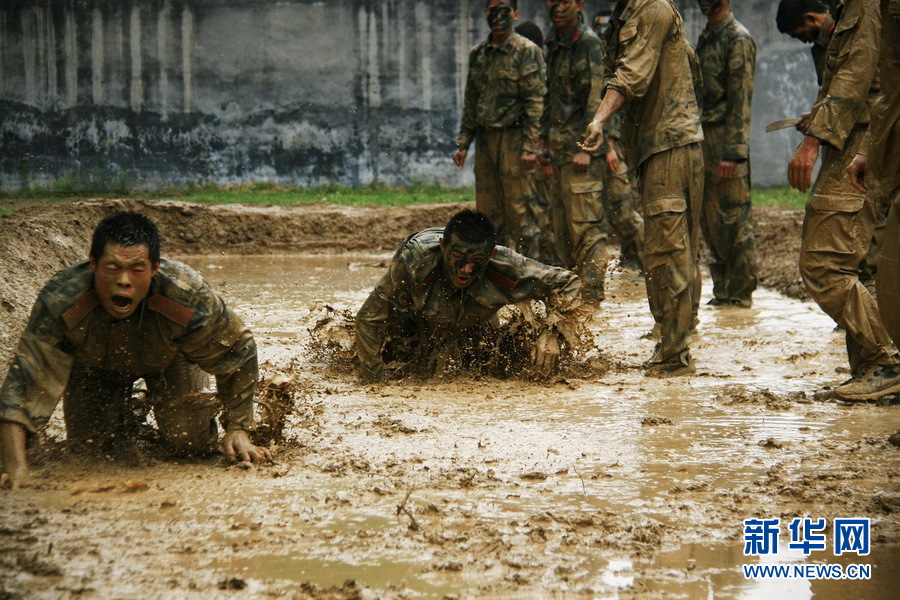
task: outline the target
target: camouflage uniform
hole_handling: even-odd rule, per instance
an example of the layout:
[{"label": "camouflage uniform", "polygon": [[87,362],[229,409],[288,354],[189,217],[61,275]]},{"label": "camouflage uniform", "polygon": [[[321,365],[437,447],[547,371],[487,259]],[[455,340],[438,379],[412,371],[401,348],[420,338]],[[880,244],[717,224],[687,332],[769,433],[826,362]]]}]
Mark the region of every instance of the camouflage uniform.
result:
[{"label": "camouflage uniform", "polygon": [[605,225],[601,194],[605,162],[599,157],[592,158],[587,171],[575,171],[571,160],[579,151],[576,144],[581,140],[601,101],[601,85],[603,70],[603,52],[601,42],[592,29],[583,23],[577,23],[563,40],[555,29],[546,42],[548,76],[543,128],[556,177],[551,198],[551,219],[558,257],[564,267],[575,270],[582,280],[587,301],[598,301],[604,299],[604,281],[607,258]]},{"label": "camouflage uniform", "polygon": [[208,379],[199,369],[216,376],[218,393],[224,405],[224,419],[228,430],[253,427],[253,396],[258,376],[256,347],[252,335],[239,318],[194,270],[180,263],[163,259],[146,298],[131,316],[117,321],[103,309],[93,289],[93,273],[87,261],[58,272],[40,292],[0,393],[0,420],[19,423],[33,434],[45,425],[62,396],[69,439],[80,440],[121,435],[128,419],[125,404],[136,379],[144,378],[162,437],[174,446],[185,448],[205,446],[214,440],[210,420],[220,409],[198,394]]},{"label": "camouflage uniform", "polygon": [[545,65],[542,50],[521,35],[514,33],[499,47],[495,49],[488,40],[474,48],[470,55],[461,125],[456,148],[468,149],[474,139],[476,143],[475,169],[476,191],[476,210],[488,215],[499,229],[502,241],[528,255],[536,255],[539,232],[533,220],[533,205],[536,201],[536,189],[530,171],[520,163],[520,155],[537,153],[545,84]]},{"label": "camouflage uniform", "polygon": [[440,246],[444,228],[431,228],[411,235],[395,254],[387,271],[356,315],[357,354],[363,365],[375,372],[383,363],[383,353],[388,343],[394,339],[415,337],[423,348],[431,346],[448,332],[459,331],[490,320],[503,306],[531,299],[543,300],[563,312],[580,304],[581,280],[573,273],[558,267],[550,267],[527,258],[503,246],[498,246],[485,274],[459,290],[443,274],[443,256]]},{"label": "camouflage uniform", "polygon": [[[876,213],[876,222],[872,239],[868,249],[860,262],[859,271],[859,278],[874,295],[875,291],[875,283],[878,260],[888,212],[890,208],[890,193],[881,192],[873,195]],[[832,36],[835,23],[833,18],[829,12],[811,49],[818,83],[821,87],[826,66],[827,50]]]},{"label": "camouflage uniform", "polygon": [[645,231],[644,263],[650,308],[661,330],[661,339],[650,363],[690,362],[689,350],[690,332],[695,323],[699,299],[699,217],[703,188],[702,128],[693,83],[692,50],[684,35],[682,18],[672,0],[629,0],[618,2],[607,30],[606,87],[616,90],[626,98],[622,139],[630,146],[626,154],[638,164]]},{"label": "camouflage uniform", "polygon": [[869,174],[867,178],[871,196],[891,198],[892,202],[884,235],[881,255],[878,264],[878,276],[876,280],[877,299],[883,324],[895,343],[900,343],[900,281],[900,167],[900,73],[900,0],[881,0],[881,56],[880,67],[881,95],[872,108],[871,123],[865,146],[860,151],[868,156]]},{"label": "camouflage uniform", "polygon": [[603,168],[603,194],[604,208],[610,228],[619,238],[623,266],[637,270],[643,270],[644,223],[640,214],[636,209],[640,202],[640,198],[636,188],[632,183],[627,162],[620,143],[621,135],[621,114],[615,113],[606,124],[604,132],[605,137],[603,146],[597,154],[598,160],[609,153],[609,140],[616,140],[616,152],[619,159],[619,168],[614,172],[610,172],[607,168]]},{"label": "camouflage uniform", "polygon": [[847,330],[848,355],[852,372],[855,376],[866,365],[892,365],[898,363],[898,353],[882,323],[875,300],[860,279],[859,265],[871,242],[877,218],[876,199],[854,189],[845,170],[856,153],[870,119],[870,110],[878,93],[877,68],[880,27],[878,0],[845,0],[835,14],[836,23],[828,52],[823,82],[812,110],[811,124],[807,134],[822,141],[822,164],[806,206],[800,260],[800,271],[808,291],[822,309]]},{"label": "camouflage uniform", "polygon": [[[746,28],[730,13],[724,19],[707,26],[699,38],[697,53],[703,73],[703,84],[699,98],[702,114],[705,173],[703,210],[701,216],[701,228],[712,257],[709,268],[713,283],[713,304],[735,304],[750,307],[752,294],[757,285],[756,251],[750,191],[749,139],[752,116],[751,104],[756,56],[756,45]],[[733,161],[737,163],[737,171],[734,177],[723,179],[718,176],[719,161]]]}]

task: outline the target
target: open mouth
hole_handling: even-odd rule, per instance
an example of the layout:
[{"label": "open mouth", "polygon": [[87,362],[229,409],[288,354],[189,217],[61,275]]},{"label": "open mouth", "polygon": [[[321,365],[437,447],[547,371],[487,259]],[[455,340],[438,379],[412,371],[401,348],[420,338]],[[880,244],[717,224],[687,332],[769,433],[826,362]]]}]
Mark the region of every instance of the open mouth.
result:
[{"label": "open mouth", "polygon": [[113,304],[117,309],[121,310],[125,310],[129,308],[132,303],[132,299],[127,297],[118,295],[114,295],[111,299]]}]

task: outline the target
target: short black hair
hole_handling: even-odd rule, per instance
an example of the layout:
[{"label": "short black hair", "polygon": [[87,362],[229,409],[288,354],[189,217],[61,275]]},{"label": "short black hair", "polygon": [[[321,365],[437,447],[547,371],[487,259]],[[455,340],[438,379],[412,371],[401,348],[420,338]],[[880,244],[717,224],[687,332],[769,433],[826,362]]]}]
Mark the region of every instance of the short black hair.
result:
[{"label": "short black hair", "polygon": [[598,18],[612,15],[612,10],[610,9],[601,9],[595,13],[594,18],[593,16],[593,21],[596,21]]},{"label": "short black hair", "polygon": [[819,0],[781,0],[778,6],[776,17],[776,24],[779,31],[784,34],[792,35],[794,31],[800,28],[804,25],[804,16],[808,13],[815,13],[820,14],[829,12],[828,7]]},{"label": "short black hair", "polygon": [[[514,10],[518,10],[518,0],[508,0]],[[486,0],[486,6],[488,6],[492,0]]]},{"label": "short black hair", "polygon": [[543,48],[544,37],[540,27],[532,21],[526,21],[515,27],[515,32],[531,41],[540,48]]},{"label": "short black hair", "polygon": [[492,248],[496,246],[497,230],[495,226],[487,215],[471,209],[464,209],[451,217],[444,229],[444,239],[449,241],[452,235],[456,235],[462,240],[471,244],[483,244],[488,245]]},{"label": "short black hair", "polygon": [[161,236],[155,223],[148,217],[139,213],[126,211],[120,211],[106,217],[97,225],[93,233],[90,251],[90,257],[95,260],[101,257],[109,243],[117,244],[126,247],[145,245],[149,248],[149,257],[152,264],[159,264],[160,257]]}]

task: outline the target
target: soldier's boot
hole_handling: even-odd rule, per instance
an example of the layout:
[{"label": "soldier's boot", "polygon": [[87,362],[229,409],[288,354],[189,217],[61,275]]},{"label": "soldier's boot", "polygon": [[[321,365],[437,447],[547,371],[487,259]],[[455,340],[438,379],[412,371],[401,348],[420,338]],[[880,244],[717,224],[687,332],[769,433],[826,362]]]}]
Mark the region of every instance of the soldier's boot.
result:
[{"label": "soldier's boot", "polygon": [[841,400],[850,401],[873,401],[889,395],[900,394],[900,365],[874,365],[868,364],[859,369],[857,375],[834,390],[834,395]]}]

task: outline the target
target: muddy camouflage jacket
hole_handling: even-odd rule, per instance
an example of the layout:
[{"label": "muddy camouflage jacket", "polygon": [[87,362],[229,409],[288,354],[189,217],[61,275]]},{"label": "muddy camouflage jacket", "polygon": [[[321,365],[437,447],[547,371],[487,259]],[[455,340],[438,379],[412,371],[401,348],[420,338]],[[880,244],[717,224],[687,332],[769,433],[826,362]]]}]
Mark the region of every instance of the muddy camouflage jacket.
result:
[{"label": "muddy camouflage jacket", "polygon": [[869,188],[877,193],[888,194],[900,187],[900,106],[900,0],[881,0],[882,39],[881,44],[881,93],[872,107],[871,122],[864,146],[859,151],[868,155],[869,171],[873,177]]},{"label": "muddy camouflage jacket", "polygon": [[558,165],[569,161],[579,151],[576,144],[583,140],[588,126],[592,120],[602,100],[602,79],[604,71],[602,43],[592,29],[583,23],[577,23],[564,38],[560,38],[555,29],[547,41],[547,94],[545,103],[542,135],[547,139],[554,163]]},{"label": "muddy camouflage jacket", "polygon": [[524,130],[523,153],[535,153],[538,149],[540,125],[543,109],[546,69],[542,51],[534,44],[519,34],[512,33],[502,46],[495,49],[489,39],[471,50],[465,92],[462,119],[457,144],[458,148],[467,149],[475,138],[478,129],[497,130],[521,126]]},{"label": "muddy camouflage jacket", "polygon": [[562,313],[580,305],[581,281],[574,273],[558,267],[551,267],[525,257],[503,246],[498,246],[486,273],[461,290],[456,288],[443,273],[440,242],[444,228],[430,228],[410,236],[395,254],[387,271],[361,308],[356,318],[357,353],[363,365],[373,370],[382,364],[381,354],[392,320],[408,319],[427,331],[467,328],[487,321],[503,306],[531,299],[542,300]]},{"label": "muddy camouflage jacket", "polygon": [[73,364],[78,363],[94,368],[141,376],[161,372],[179,352],[207,372],[216,376],[228,429],[253,427],[253,396],[258,376],[256,348],[252,335],[237,315],[205,284],[200,275],[185,265],[163,259],[146,298],[131,317],[117,320],[107,314],[93,290],[93,273],[87,261],[58,272],[41,291],[19,342],[10,370],[0,392],[0,420],[19,423],[32,433],[44,426],[65,390]]},{"label": "muddy camouflage jacket", "polygon": [[879,89],[877,74],[881,28],[879,0],[844,0],[835,13],[835,25],[827,53],[825,71],[817,99],[812,109],[811,123],[807,134],[843,150],[844,143],[849,135],[855,128],[867,126],[870,120],[871,105],[876,99]]},{"label": "muddy camouflage jacket", "polygon": [[749,141],[752,116],[751,105],[756,57],[756,44],[745,27],[730,14],[722,20],[706,27],[699,39],[696,51],[702,69],[703,81],[698,100],[701,108],[701,120],[704,125],[720,125],[725,128],[721,133],[722,144],[717,148],[711,148],[711,155],[718,160],[742,161],[749,159]]},{"label": "muddy camouflage jacket", "polygon": [[605,58],[607,73],[604,87],[615,89],[625,97],[622,138],[629,147],[629,158],[636,167],[655,153],[702,141],[703,137],[691,66],[692,48],[685,38],[682,19],[672,0],[624,0],[617,3],[605,32],[607,52]]}]

